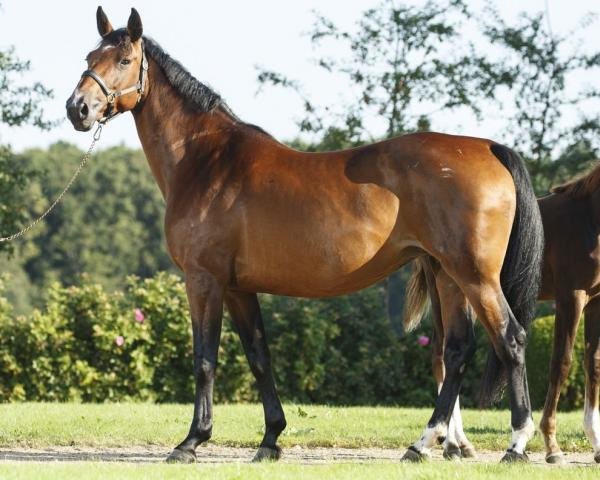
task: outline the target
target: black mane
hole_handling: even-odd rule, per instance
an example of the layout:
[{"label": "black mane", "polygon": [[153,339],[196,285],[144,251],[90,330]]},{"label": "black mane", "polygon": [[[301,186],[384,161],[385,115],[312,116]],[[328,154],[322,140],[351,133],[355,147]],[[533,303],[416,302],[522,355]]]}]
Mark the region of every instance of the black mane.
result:
[{"label": "black mane", "polygon": [[[196,79],[187,69],[165,52],[159,44],[149,37],[144,36],[143,41],[146,54],[154,60],[162,70],[170,84],[181,97],[186,101],[188,106],[202,113],[210,112],[219,107],[237,122],[269,136],[270,134],[256,125],[244,122],[235,114],[218,93],[205,84]],[[127,29],[122,28],[113,31],[102,39],[102,44],[110,44],[126,50],[132,47]]]},{"label": "black mane", "polygon": [[221,96],[209,87],[195,78],[187,69],[169,55],[153,40],[147,37],[143,37],[146,54],[153,59],[159,66],[174,89],[193,107],[202,112],[209,112],[220,106],[231,112],[229,108],[225,103]]}]

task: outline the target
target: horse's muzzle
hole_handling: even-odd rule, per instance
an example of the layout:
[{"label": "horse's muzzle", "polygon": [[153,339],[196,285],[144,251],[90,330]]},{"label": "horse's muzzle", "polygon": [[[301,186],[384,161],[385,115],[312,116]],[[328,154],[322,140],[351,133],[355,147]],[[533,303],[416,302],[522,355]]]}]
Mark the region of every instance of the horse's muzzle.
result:
[{"label": "horse's muzzle", "polygon": [[66,104],[67,116],[77,131],[89,131],[94,123],[94,119],[90,117],[90,111],[89,107],[82,97],[76,98],[74,93],[67,101]]}]

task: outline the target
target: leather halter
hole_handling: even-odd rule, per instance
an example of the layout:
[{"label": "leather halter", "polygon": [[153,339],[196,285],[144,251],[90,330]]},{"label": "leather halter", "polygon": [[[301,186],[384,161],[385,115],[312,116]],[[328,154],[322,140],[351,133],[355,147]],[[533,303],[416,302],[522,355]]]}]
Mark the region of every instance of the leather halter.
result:
[{"label": "leather halter", "polygon": [[137,100],[135,105],[138,105],[145,90],[145,86],[147,79],[148,64],[143,41],[141,47],[142,55],[142,59],[140,67],[139,78],[135,85],[119,90],[112,91],[97,73],[92,70],[85,70],[82,74],[81,78],[89,77],[93,79],[98,85],[106,97],[107,101],[107,108],[103,117],[97,123],[104,124],[115,117],[124,112],[115,111],[115,102],[118,97],[134,92],[138,94]]}]

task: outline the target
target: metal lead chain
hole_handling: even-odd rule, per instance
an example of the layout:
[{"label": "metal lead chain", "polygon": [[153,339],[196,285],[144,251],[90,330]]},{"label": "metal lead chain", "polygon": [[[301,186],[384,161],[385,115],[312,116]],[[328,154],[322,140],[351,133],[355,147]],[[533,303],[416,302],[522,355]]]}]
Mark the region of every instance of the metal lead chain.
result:
[{"label": "metal lead chain", "polygon": [[57,205],[59,203],[70,188],[88,161],[93,150],[96,144],[100,139],[102,131],[103,124],[99,123],[97,128],[94,133],[92,142],[89,148],[83,157],[79,165],[63,190],[49,207],[36,219],[23,229],[15,233],[5,237],[0,237],[0,243],[4,242],[8,242],[23,236],[45,218]]}]

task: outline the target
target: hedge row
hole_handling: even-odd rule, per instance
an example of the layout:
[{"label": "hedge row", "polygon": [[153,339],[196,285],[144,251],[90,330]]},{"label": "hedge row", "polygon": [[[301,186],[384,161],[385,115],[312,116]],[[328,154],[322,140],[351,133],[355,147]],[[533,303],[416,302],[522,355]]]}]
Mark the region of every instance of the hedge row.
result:
[{"label": "hedge row", "polygon": [[[191,332],[184,286],[178,277],[162,273],[150,279],[129,278],[125,291],[110,293],[94,283],[64,288],[55,284],[48,292],[45,308],[26,317],[12,316],[7,302],[0,297],[0,401],[72,401],[95,402],[132,400],[166,402],[190,402],[193,398]],[[308,300],[262,295],[261,303],[279,391],[286,401],[337,404],[368,404],[433,405],[435,387],[431,372],[430,326],[426,322],[415,332],[401,339],[396,337],[383,308],[381,287],[374,287],[351,296],[325,300]],[[219,402],[258,401],[258,395],[237,336],[227,317],[224,322],[214,398]],[[553,318],[547,317],[536,321],[532,331],[528,362],[533,404],[540,408],[545,397]],[[473,406],[488,342],[480,332],[478,353],[464,380],[463,404]],[[562,408],[579,408],[583,397],[583,377],[579,363],[575,362],[563,399]]]}]

